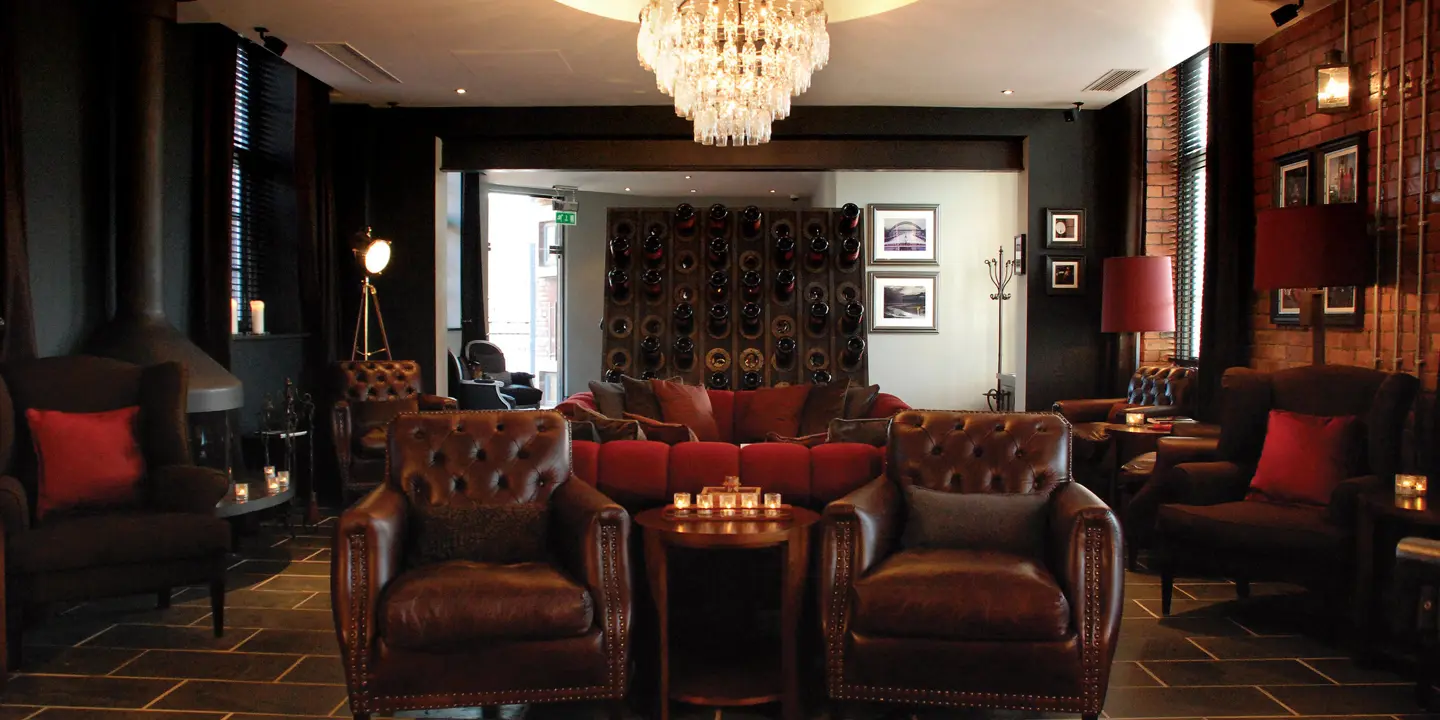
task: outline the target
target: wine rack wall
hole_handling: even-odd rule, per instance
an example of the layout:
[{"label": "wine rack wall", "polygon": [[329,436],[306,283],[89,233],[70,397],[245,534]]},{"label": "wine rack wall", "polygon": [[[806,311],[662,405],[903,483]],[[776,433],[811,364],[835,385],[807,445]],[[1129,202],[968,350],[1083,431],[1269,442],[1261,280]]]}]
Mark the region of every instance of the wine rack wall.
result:
[{"label": "wine rack wall", "polygon": [[669,379],[721,389],[744,389],[846,379],[867,385],[868,363],[865,308],[864,232],[860,209],[852,204],[839,209],[705,208],[682,205],[677,208],[610,209],[604,306],[604,376],[613,381],[622,376]]}]

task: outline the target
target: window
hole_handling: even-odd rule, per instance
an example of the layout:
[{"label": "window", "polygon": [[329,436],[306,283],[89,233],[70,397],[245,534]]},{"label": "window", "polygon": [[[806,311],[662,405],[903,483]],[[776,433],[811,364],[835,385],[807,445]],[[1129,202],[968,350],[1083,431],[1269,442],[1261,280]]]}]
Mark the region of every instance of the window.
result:
[{"label": "window", "polygon": [[1179,89],[1178,208],[1178,241],[1176,263],[1176,294],[1177,318],[1174,350],[1179,360],[1199,359],[1204,278],[1206,221],[1206,164],[1208,141],[1209,50],[1190,58],[1178,68]]},{"label": "window", "polygon": [[252,50],[248,43],[240,43],[237,52],[236,69],[233,154],[232,162],[231,231],[230,251],[231,261],[231,295],[240,312],[240,326],[242,331],[250,331],[250,318],[249,301],[256,298],[259,285],[258,249],[254,241],[253,207],[249,201],[251,194],[245,167],[249,163],[251,146],[250,108],[251,104],[251,80],[250,57]]}]

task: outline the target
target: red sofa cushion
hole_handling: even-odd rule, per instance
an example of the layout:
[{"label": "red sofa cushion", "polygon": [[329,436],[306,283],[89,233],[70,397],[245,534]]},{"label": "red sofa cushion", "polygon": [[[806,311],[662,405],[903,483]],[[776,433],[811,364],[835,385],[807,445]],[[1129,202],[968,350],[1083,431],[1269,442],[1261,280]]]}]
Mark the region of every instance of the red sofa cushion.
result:
[{"label": "red sofa cushion", "polygon": [[145,471],[145,463],[136,435],[136,424],[140,408],[133,406],[105,412],[73,413],[31,408],[26,413],[39,466],[39,488],[37,502],[37,516],[42,519],[51,512],[78,507],[110,507],[134,504],[139,494],[139,483]]},{"label": "red sofa cushion", "polygon": [[764,492],[781,492],[783,502],[798,505],[810,504],[812,473],[811,456],[812,450],[801,445],[785,443],[765,443],[748,445],[740,449],[740,476],[744,485],[761,487]]},{"label": "red sofa cushion", "polygon": [[734,430],[736,414],[743,411],[741,398],[749,393],[724,390],[716,390],[712,389],[708,391],[719,437],[717,441],[731,443],[736,442]]},{"label": "red sofa cushion", "polygon": [[852,443],[838,443],[819,446],[811,450],[811,495],[815,504],[824,504],[838,499],[881,475],[883,471],[884,448]]},{"label": "red sofa cushion", "polygon": [[744,413],[736,415],[734,437],[741,443],[762,442],[772,433],[786,437],[798,436],[802,412],[811,393],[811,385],[793,385],[785,387],[761,389],[747,393],[749,401]]},{"label": "red sofa cushion", "polygon": [[[598,460],[592,485],[616,502],[626,507],[655,503],[667,497],[666,491],[669,474],[671,446],[656,442],[644,441],[618,441],[599,445]],[[573,470],[580,472],[587,469],[576,465]],[[573,445],[594,444],[581,441]]]},{"label": "red sofa cushion", "polygon": [[1263,448],[1247,499],[1317,505],[1328,505],[1335,488],[1348,477],[1350,460],[1354,453],[1356,416],[1324,417],[1273,409],[1269,416]]},{"label": "red sofa cushion", "polygon": [[691,429],[700,441],[709,442],[719,442],[720,438],[711,400],[707,391],[703,386],[691,386],[668,381],[652,380],[651,384],[661,408],[663,420],[667,423],[677,423],[685,425]]},{"label": "red sofa cushion", "polygon": [[890,417],[901,411],[910,409],[910,406],[899,398],[891,394],[880,392],[868,415],[869,418],[879,418]]},{"label": "red sofa cushion", "polygon": [[740,448],[734,444],[713,442],[683,443],[672,447],[670,455],[668,486],[661,493],[661,499],[666,500],[675,492],[699,493],[704,486],[721,486],[725,476],[741,476],[739,458]]}]

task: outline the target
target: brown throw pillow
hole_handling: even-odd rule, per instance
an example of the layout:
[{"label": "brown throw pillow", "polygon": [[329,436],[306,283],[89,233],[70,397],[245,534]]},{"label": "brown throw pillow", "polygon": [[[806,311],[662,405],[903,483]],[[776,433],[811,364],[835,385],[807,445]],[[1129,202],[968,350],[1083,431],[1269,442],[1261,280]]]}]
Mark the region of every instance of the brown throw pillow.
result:
[{"label": "brown throw pillow", "polygon": [[389,422],[401,413],[418,412],[418,398],[412,397],[404,399],[387,401],[359,401],[350,404],[352,441],[355,455],[362,458],[384,459],[387,439],[386,433]]},{"label": "brown throw pillow", "polygon": [[849,385],[849,380],[812,386],[804,407],[799,428],[799,435],[809,435],[827,432],[830,421],[836,418],[844,417],[846,393]]},{"label": "brown throw pillow", "polygon": [[835,443],[857,443],[883,447],[887,445],[891,418],[849,420],[838,418],[830,422],[828,432],[828,442]]},{"label": "brown throw pillow", "polygon": [[637,415],[628,412],[625,418],[637,421],[647,440],[659,442],[669,445],[673,445],[685,442],[697,442],[696,434],[687,426],[676,423],[667,423]]},{"label": "brown throw pillow", "polygon": [[411,503],[411,539],[408,562],[410,567],[453,560],[509,564],[546,560],[549,508],[540,503],[492,505],[456,505],[430,506]]},{"label": "brown throw pillow", "polygon": [[1000,551],[1030,558],[1042,558],[1046,524],[1046,510],[1050,493],[999,494],[995,493],[952,493],[911,486],[905,489],[907,516],[901,541],[904,548],[932,548]]},{"label": "brown throw pillow", "polygon": [[578,416],[593,426],[598,442],[603,443],[621,440],[643,440],[647,437],[640,428],[640,424],[636,420],[609,418],[587,408],[581,407],[576,410]]},{"label": "brown throw pillow", "polygon": [[625,410],[625,386],[621,383],[615,383],[595,381],[590,381],[588,385],[600,414],[607,417],[616,419],[623,418]]},{"label": "brown throw pillow", "polygon": [[775,432],[771,432],[766,435],[766,442],[796,444],[801,445],[807,448],[812,448],[827,443],[827,437],[825,433],[811,435],[800,437],[783,436]]},{"label": "brown throw pillow", "polygon": [[863,386],[859,385],[853,385],[848,389],[845,399],[845,407],[843,415],[844,419],[867,419],[878,397],[880,389],[878,385]]},{"label": "brown throw pillow", "polygon": [[627,376],[621,376],[621,382],[624,392],[622,417],[627,417],[632,414],[657,420],[662,419],[661,406],[650,381],[637,379]]},{"label": "brown throw pillow", "polygon": [[801,415],[810,392],[811,385],[793,385],[785,387],[757,389],[751,394],[748,406],[736,423],[736,440],[742,443],[757,442],[772,434],[789,437],[797,435],[800,425]]},{"label": "brown throw pillow", "polygon": [[596,443],[600,442],[599,435],[593,422],[583,420],[567,419],[569,427],[572,442],[577,441],[586,441]]},{"label": "brown throw pillow", "polygon": [[689,427],[700,441],[717,442],[720,438],[712,404],[706,387],[698,385],[688,385],[655,379],[651,383],[661,409],[660,418],[669,423],[677,423]]}]

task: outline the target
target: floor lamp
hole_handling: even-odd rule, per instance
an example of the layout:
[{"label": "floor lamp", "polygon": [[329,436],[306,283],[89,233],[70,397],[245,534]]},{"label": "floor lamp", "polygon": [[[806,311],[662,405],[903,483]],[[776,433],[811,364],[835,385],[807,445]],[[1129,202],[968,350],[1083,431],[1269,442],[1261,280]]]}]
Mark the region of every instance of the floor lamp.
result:
[{"label": "floor lamp", "polygon": [[[355,236],[353,250],[363,269],[362,294],[354,338],[352,342],[352,360],[368,360],[373,356],[384,353],[388,359],[393,359],[391,353],[375,286],[371,282],[371,277],[379,275],[387,267],[391,257],[391,243],[386,240],[373,238],[369,227]],[[369,314],[372,305],[378,326],[382,346],[374,352],[370,350]]]},{"label": "floor lamp", "polygon": [[[1169,256],[1128,256],[1107,258],[1103,267],[1102,317],[1102,332],[1128,333],[1135,334],[1146,332],[1173,332],[1176,328],[1176,311],[1173,277],[1173,259]],[[1138,341],[1132,343],[1133,349],[1130,360],[1132,374],[1140,363],[1140,347]]]},{"label": "floor lamp", "polygon": [[1312,328],[1312,364],[1325,364],[1325,288],[1364,285],[1370,270],[1371,245],[1368,240],[1364,207],[1357,203],[1347,203],[1270,209],[1262,211],[1257,218],[1255,253],[1254,288],[1262,291],[1296,289],[1305,291],[1299,294],[1301,324]]}]

